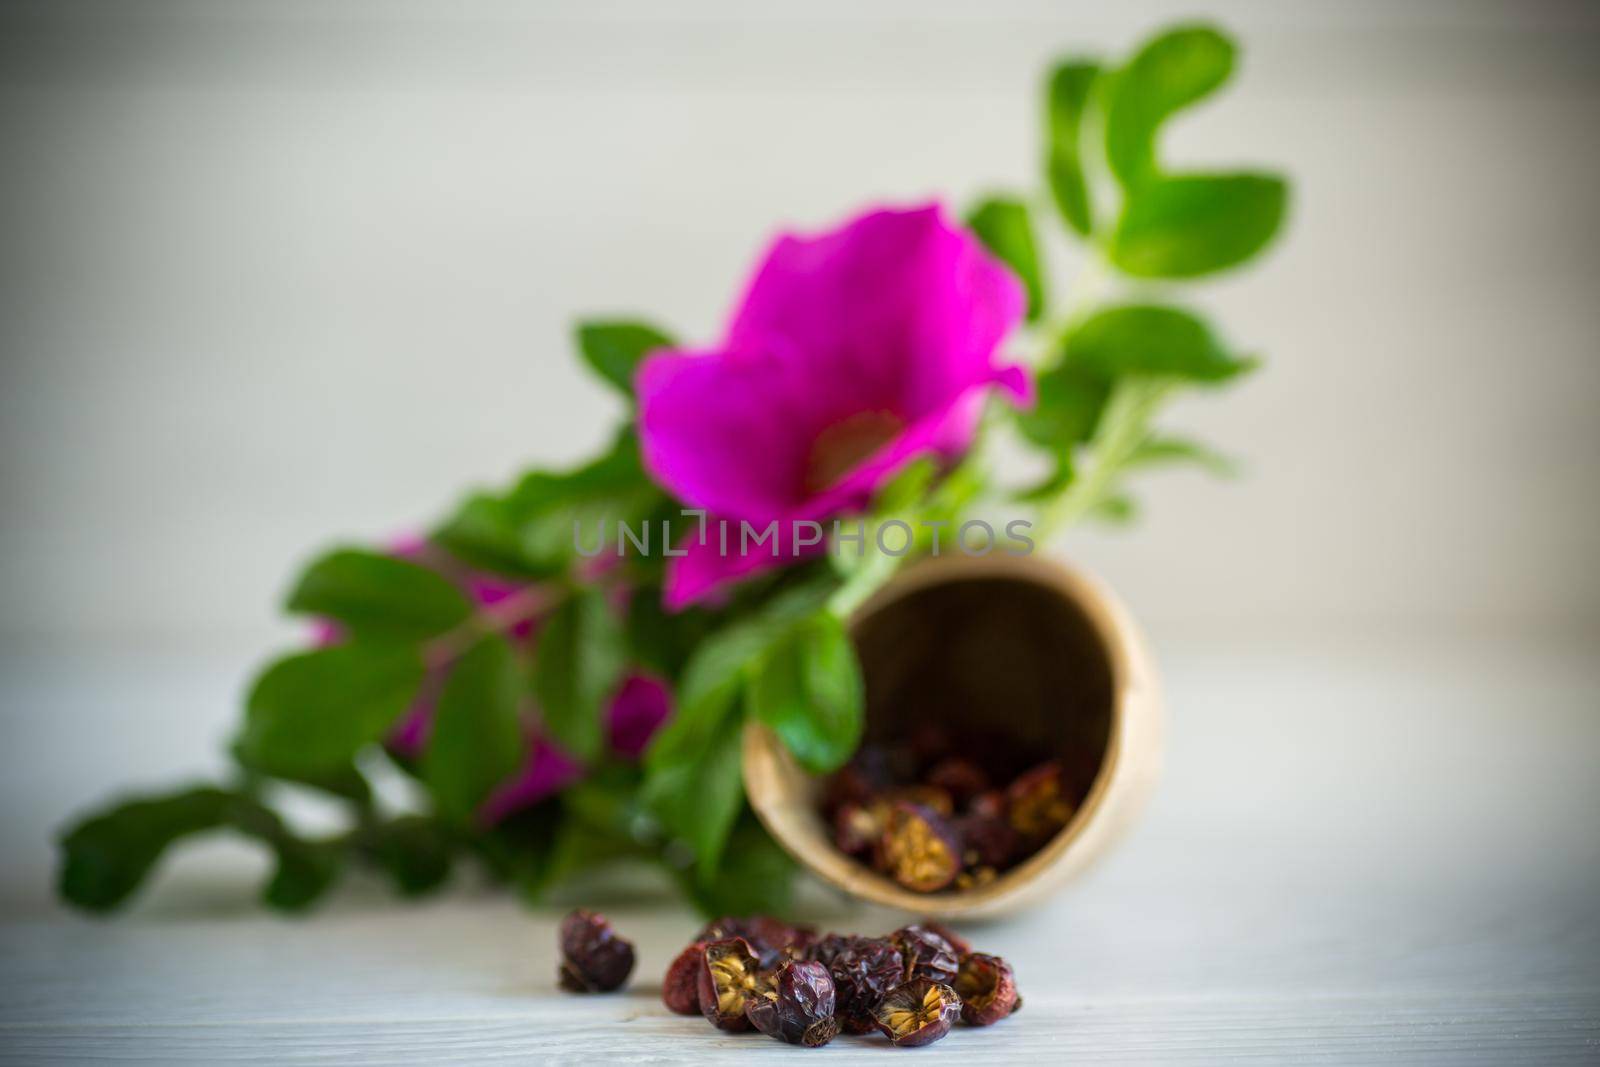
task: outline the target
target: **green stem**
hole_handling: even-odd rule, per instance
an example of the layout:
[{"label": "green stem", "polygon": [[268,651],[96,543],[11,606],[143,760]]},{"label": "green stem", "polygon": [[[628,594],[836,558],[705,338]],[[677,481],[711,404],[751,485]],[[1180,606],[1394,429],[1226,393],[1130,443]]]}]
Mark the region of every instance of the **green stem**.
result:
[{"label": "green stem", "polygon": [[1123,380],[1116,384],[1090,445],[1094,463],[1087,472],[1080,475],[1044,509],[1038,533],[1039,540],[1048,540],[1090,512],[1109,497],[1121,472],[1148,435],[1151,418],[1170,390],[1172,385],[1164,379],[1136,379]]},{"label": "green stem", "polygon": [[840,619],[847,619],[851,615],[895,574],[903,560],[911,555],[909,551],[903,556],[898,557],[875,551],[869,560],[857,569],[827,600],[827,609]]},{"label": "green stem", "polygon": [[554,600],[564,595],[564,591],[539,585],[531,585],[499,602],[482,608],[461,624],[431,640],[423,648],[425,663],[438,666],[452,662],[478,638],[488,633],[502,633],[548,609]]}]

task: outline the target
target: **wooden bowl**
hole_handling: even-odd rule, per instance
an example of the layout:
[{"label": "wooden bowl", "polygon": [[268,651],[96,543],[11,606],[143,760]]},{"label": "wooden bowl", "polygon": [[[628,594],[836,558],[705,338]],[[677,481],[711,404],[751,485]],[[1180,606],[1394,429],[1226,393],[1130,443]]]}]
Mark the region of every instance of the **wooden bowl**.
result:
[{"label": "wooden bowl", "polygon": [[928,722],[969,733],[1006,735],[1040,761],[1056,756],[1079,761],[1089,785],[1071,821],[1032,856],[981,888],[914,893],[838,850],[817,808],[820,783],[802,770],[770,728],[750,721],[742,737],[744,782],[752,806],[772,836],[804,866],[830,884],[864,901],[937,917],[996,915],[1037,903],[1100,858],[1137,817],[1160,772],[1163,712],[1158,680],[1142,635],[1120,602],[1101,583],[1051,557],[998,556],[929,558],[912,565],[862,607],[850,624],[867,683],[866,739],[905,738],[907,730]]}]

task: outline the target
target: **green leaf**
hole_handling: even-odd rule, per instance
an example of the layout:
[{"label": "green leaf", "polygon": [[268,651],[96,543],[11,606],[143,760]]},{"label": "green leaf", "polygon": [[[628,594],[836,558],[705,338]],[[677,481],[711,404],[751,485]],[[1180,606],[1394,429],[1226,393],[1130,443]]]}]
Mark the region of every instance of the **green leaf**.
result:
[{"label": "green leaf", "polygon": [[[1099,438],[1115,384],[1122,379],[1180,380],[1203,385],[1220,383],[1253,369],[1256,361],[1236,357],[1217,340],[1203,320],[1181,309],[1157,305],[1127,305],[1108,308],[1081,323],[1065,337],[1061,359],[1036,379],[1037,399],[1034,411],[1018,414],[1018,424],[1025,438],[1051,455],[1055,468],[1046,478],[1019,494],[1021,500],[1038,501],[1060,496],[1078,476],[1079,452]],[[1126,443],[1131,453],[1117,464],[1126,467],[1185,458],[1214,465],[1215,455],[1204,458],[1189,443],[1145,441],[1143,429]],[[1096,516],[1102,518],[1132,518],[1131,501],[1126,508],[1114,502]],[[1095,468],[1104,460],[1098,448],[1090,448]]]},{"label": "green leaf", "polygon": [[547,866],[558,828],[563,822],[563,807],[559,799],[552,797],[513,813],[489,827],[479,828],[475,833],[461,836],[457,843],[476,854],[495,878],[516,884],[520,889],[537,883],[541,873]]},{"label": "green leaf", "polygon": [[536,578],[549,575],[552,568],[548,561],[538,562],[529,559],[523,550],[518,518],[506,497],[487,492],[475,492],[462,501],[453,514],[431,535],[431,539],[466,564],[495,573],[522,578]]},{"label": "green leaf", "polygon": [[380,740],[415,698],[425,672],[420,652],[410,647],[358,639],[337,646],[292,654],[273,663],[257,679],[247,699],[246,722],[235,751],[242,764],[266,774],[295,779],[343,773],[361,748]]},{"label": "green leaf", "polygon": [[814,773],[826,773],[838,768],[851,756],[860,740],[863,724],[864,689],[857,658],[842,621],[825,611],[796,625],[769,648],[752,677],[748,695],[750,713],[774,729],[803,767]]},{"label": "green leaf", "polygon": [[416,563],[386,555],[358,549],[337,549],[317,559],[304,571],[288,599],[287,610],[333,618],[358,635],[422,641],[466,622],[472,612],[471,603],[459,588],[438,573]]},{"label": "green leaf", "polygon": [[534,664],[533,685],[546,726],[555,739],[580,759],[592,759],[600,753],[603,734],[601,719],[604,703],[616,687],[625,665],[626,644],[624,631],[598,587],[575,592],[556,611],[542,629]]},{"label": "green leaf", "polygon": [[452,819],[468,820],[495,787],[520,768],[525,750],[518,712],[523,683],[509,644],[500,635],[486,635],[468,649],[451,669],[437,703],[429,743],[422,760],[422,776],[440,813]]},{"label": "green leaf", "polygon": [[[1097,511],[1106,500],[1120,495],[1118,484],[1130,459],[1149,436],[1151,419],[1176,386],[1174,378],[1157,375],[1131,374],[1116,381],[1087,449],[1093,460],[1046,505],[1041,525],[1047,535]],[[1132,513],[1116,504],[1110,504],[1111,513]]]},{"label": "green leaf", "polygon": [[1075,443],[1091,439],[1109,395],[1109,383],[1102,377],[1074,362],[1064,360],[1036,377],[1036,400],[1033,410],[1018,413],[1018,425],[1027,439],[1040,446],[1053,449],[1066,449]]},{"label": "green leaf", "polygon": [[1092,439],[1110,395],[1111,384],[1103,377],[1069,360],[1064,359],[1035,377],[1036,398],[1033,410],[1017,412],[1016,419],[1024,438],[1050,455],[1054,468],[1042,481],[1019,494],[1019,500],[1035,501],[1054,497],[1072,482],[1076,472],[1075,453],[1078,446]]},{"label": "green leaf", "polygon": [[80,822],[60,839],[62,862],[58,878],[58,893],[71,904],[91,911],[107,911],[123,903],[141,883],[169,845],[181,838],[225,825],[234,799],[231,793],[203,786],[170,795],[132,800]]},{"label": "green leaf", "polygon": [[1054,499],[1066,490],[1077,476],[1077,469],[1071,451],[1056,454],[1052,470],[1040,480],[1016,492],[1015,499],[1025,503],[1038,503]]},{"label": "green leaf", "polygon": [[1091,196],[1084,170],[1081,148],[1084,117],[1100,71],[1098,64],[1086,61],[1062,63],[1051,74],[1047,93],[1046,170],[1049,186],[1057,207],[1070,227],[1080,235],[1089,236],[1094,226]]},{"label": "green leaf", "polygon": [[744,685],[748,672],[773,642],[784,634],[791,625],[821,609],[834,583],[810,582],[779,593],[752,613],[736,620],[702,640],[685,666],[675,699],[679,710],[653,741],[646,755],[647,764],[658,751],[678,744],[678,734],[695,729],[694,717],[683,712],[704,702],[730,702]]},{"label": "green leaf", "polygon": [[563,573],[578,561],[577,539],[580,534],[586,552],[594,547],[597,529],[604,523],[605,551],[616,552],[616,522],[627,522],[634,531],[661,506],[665,496],[643,472],[634,431],[623,429],[606,453],[589,463],[565,472],[530,471],[503,495],[479,493],[468,498],[432,535],[432,540],[463,559],[501,572],[523,576],[549,576]]},{"label": "green leaf", "polygon": [[[263,776],[311,788],[353,802],[359,806],[369,805],[372,798],[371,786],[358,768],[352,762],[335,770],[315,773],[287,773],[281,770],[272,774]],[[237,738],[229,750],[235,760],[249,772],[260,774],[258,769],[250,766],[240,750]]]},{"label": "green leaf", "polygon": [[929,456],[922,456],[914,460],[899,471],[877,491],[872,514],[875,519],[901,516],[915,508],[923,499],[939,474],[939,463]]},{"label": "green leaf", "polygon": [[1088,517],[1116,526],[1130,525],[1137,519],[1139,510],[1136,501],[1130,496],[1119,493],[1102,498],[1090,511]]},{"label": "green leaf", "polygon": [[422,896],[440,887],[448,878],[452,863],[453,846],[450,835],[438,820],[418,815],[406,815],[377,826],[373,831],[370,846],[373,858],[390,877],[399,893],[407,897]]},{"label": "green leaf", "polygon": [[1013,270],[1022,282],[1027,293],[1027,319],[1032,322],[1042,313],[1045,301],[1043,266],[1036,247],[1032,225],[1027,207],[1022,201],[1003,197],[991,197],[982,201],[968,216],[968,224],[984,245],[997,257]]},{"label": "green leaf", "polygon": [[[737,712],[739,689],[743,679],[743,659],[731,671],[692,660],[685,676],[695,678],[694,685],[681,687],[674,715],[655,737],[645,756],[646,775],[640,791],[641,803],[659,823],[666,836],[688,845],[702,869],[714,870],[742,796],[739,748],[741,717]],[[712,639],[706,643],[714,656],[720,656]]]},{"label": "green leaf", "polygon": [[739,715],[726,717],[699,759],[681,768],[683,778],[677,793],[674,827],[694,852],[697,869],[703,876],[716,869],[722,857],[729,833],[743,801],[741,727]]},{"label": "green leaf", "polygon": [[673,340],[665,334],[644,323],[624,321],[599,321],[579,324],[577,331],[577,339],[583,359],[594,371],[628,397],[633,396],[633,378],[639,363],[652,351],[673,346]]},{"label": "green leaf", "polygon": [[1107,251],[1111,262],[1124,272],[1139,277],[1183,278],[1202,275],[1240,265],[1262,251],[1278,232],[1286,212],[1287,183],[1279,176],[1261,173],[1238,173],[1216,175],[1198,174],[1156,179],[1129,195]]},{"label": "green leaf", "polygon": [[1219,477],[1230,477],[1238,473],[1236,460],[1201,443],[1183,438],[1151,436],[1145,439],[1134,452],[1127,463],[1128,468],[1187,463],[1199,466]]},{"label": "green leaf", "polygon": [[735,712],[736,703],[732,700],[720,705],[705,705],[700,710],[702,724],[710,728],[704,745],[673,750],[677,759],[658,758],[648,770],[640,791],[641,803],[653,821],[652,830],[665,840],[686,846],[695,862],[708,869],[714,869],[742,795],[739,745],[742,717]]},{"label": "green leaf", "polygon": [[249,796],[212,787],[196,787],[172,793],[131,799],[82,821],[60,838],[62,860],[57,889],[69,904],[91,911],[109,911],[124,903],[149,874],[169,846],[186,837],[226,828],[267,843],[277,855],[277,867],[263,894],[266,904],[284,910],[301,910],[317,900],[333,881],[343,862],[337,842],[308,842],[295,837],[274,813]]},{"label": "green leaf", "polygon": [[693,870],[677,872],[681,886],[700,912],[708,917],[723,915],[786,914],[790,910],[794,875],[798,869],[793,859],[771,838],[747,806],[738,817],[732,829],[719,866],[710,876],[703,876]]},{"label": "green leaf", "polygon": [[1133,189],[1159,173],[1156,144],[1159,127],[1169,116],[1207,96],[1226,82],[1233,68],[1235,51],[1232,41],[1215,28],[1195,24],[1165,31],[1145,44],[1114,77],[1107,93],[1105,129],[1107,162],[1125,188]]},{"label": "green leaf", "polygon": [[1106,381],[1129,375],[1177,378],[1203,384],[1223,382],[1255,368],[1254,360],[1236,358],[1220,343],[1203,320],[1186,311],[1162,305],[1120,305],[1097,313],[1076,327],[1066,338],[1063,361],[1075,371]]},{"label": "green leaf", "polygon": [[277,867],[263,890],[263,902],[275,909],[288,912],[299,912],[307,909],[324,895],[336,880],[343,868],[344,853],[338,842],[306,842],[285,835],[276,842]]},{"label": "green leaf", "polygon": [[638,837],[641,810],[639,792],[642,776],[640,769],[634,764],[611,763],[595,767],[587,777],[563,790],[560,798],[567,820],[586,826],[600,835],[629,839]]},{"label": "green leaf", "polygon": [[566,819],[557,827],[551,848],[538,872],[523,880],[521,887],[525,896],[532,899],[575,875],[625,859],[646,856],[646,850],[626,838],[600,832],[577,821]]},{"label": "green leaf", "polygon": [[624,624],[627,636],[628,656],[631,662],[669,678],[677,678],[688,658],[709,631],[713,616],[710,612],[693,608],[676,612],[666,612],[662,602],[662,590],[659,585],[649,584],[637,587],[630,597]]},{"label": "green leaf", "polygon": [[795,622],[819,611],[835,583],[811,581],[780,593],[751,613],[703,640],[685,667],[677,692],[675,714],[653,739],[644,759],[646,774],[640,793],[644,807],[654,814],[668,834],[690,846],[699,871],[715,871],[742,797],[740,697],[755,663]]}]

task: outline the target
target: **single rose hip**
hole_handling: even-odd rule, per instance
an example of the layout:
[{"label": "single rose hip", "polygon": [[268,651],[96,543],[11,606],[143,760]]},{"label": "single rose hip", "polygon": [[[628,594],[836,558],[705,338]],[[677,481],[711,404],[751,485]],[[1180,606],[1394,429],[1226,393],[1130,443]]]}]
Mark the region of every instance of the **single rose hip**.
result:
[{"label": "single rose hip", "polygon": [[823,809],[830,814],[843,803],[867,804],[893,781],[889,757],[886,751],[876,746],[868,745],[862,747],[845,766],[828,778],[823,790]]},{"label": "single rose hip", "polygon": [[961,1014],[961,999],[950,986],[925,979],[919,979],[901,986],[887,994],[875,1009],[874,1016],[878,1028],[897,1046],[910,1047],[926,1045],[944,1037]]},{"label": "single rose hip", "polygon": [[932,933],[943,939],[958,957],[963,956],[972,951],[972,946],[968,941],[945,924],[929,919],[924,919],[916,925],[927,931]]},{"label": "single rose hip", "polygon": [[736,937],[707,943],[698,977],[698,1000],[701,1011],[718,1028],[732,1032],[747,1030],[751,1025],[746,1016],[746,1007],[752,998],[771,987],[770,974],[761,969],[757,955],[743,938]]},{"label": "single rose hip", "polygon": [[940,761],[932,767],[924,778],[925,785],[938,788],[950,795],[958,806],[966,805],[975,797],[990,789],[990,778],[979,766],[970,760],[960,757],[950,757]]},{"label": "single rose hip", "polygon": [[575,992],[600,992],[616,990],[626,982],[634,963],[634,948],[632,943],[618,936],[604,916],[578,908],[564,918],[559,929],[559,944],[562,958],[558,973],[560,987]]},{"label": "single rose hip", "polygon": [[768,915],[755,915],[743,918],[726,916],[710,921],[696,936],[695,940],[708,942],[736,937],[743,938],[757,955],[763,969],[771,969],[784,959],[802,955],[804,951],[794,951],[796,945],[803,946],[815,937],[815,929],[797,927]]},{"label": "single rose hip", "polygon": [[955,890],[965,892],[991,885],[998,877],[998,872],[994,867],[986,866],[978,866],[961,871],[953,882]]},{"label": "single rose hip", "polygon": [[925,720],[917,723],[903,744],[903,749],[919,766],[926,767],[937,763],[952,753],[955,743],[948,728],[939,723]]},{"label": "single rose hip", "polygon": [[968,868],[984,866],[1002,868],[1010,866],[1021,854],[1021,841],[1017,832],[1003,818],[978,815],[968,815],[952,821],[951,826],[961,843],[963,865]]},{"label": "single rose hip", "polygon": [[963,1021],[975,1026],[991,1025],[1012,1014],[1020,1005],[1012,967],[1001,958],[981,953],[969,953],[962,958],[960,969],[953,986],[961,999]]},{"label": "single rose hip", "polygon": [[662,1001],[669,1010],[680,1015],[700,1015],[699,996],[699,973],[703,966],[706,942],[694,941],[677,956],[669,967],[663,979]]},{"label": "single rose hip", "polygon": [[731,936],[743,936],[757,955],[761,970],[771,970],[786,957],[786,950],[792,939],[794,932],[792,927],[770,916],[758,915],[747,917],[742,924],[742,932]]},{"label": "single rose hip", "polygon": [[866,804],[844,803],[835,812],[833,820],[835,845],[843,852],[856,858],[870,855],[881,838],[889,806],[881,801]]},{"label": "single rose hip", "polygon": [[955,803],[953,797],[947,790],[931,785],[908,785],[889,790],[884,794],[884,798],[889,804],[906,803],[918,805],[928,808],[943,818],[949,819],[955,811]]},{"label": "single rose hip", "polygon": [[795,960],[785,963],[778,969],[774,984],[748,1000],[745,1015],[758,1031],[788,1043],[816,1047],[825,1044],[840,1032],[840,1023],[835,1014],[835,986],[827,967],[816,961]]},{"label": "single rose hip", "polygon": [[926,979],[935,983],[948,984],[956,977],[959,969],[958,957],[952,945],[943,937],[925,926],[915,924],[900,929],[889,935],[888,939],[901,953],[903,964],[903,981],[910,982],[916,979]]},{"label": "single rose hip", "polygon": [[1073,815],[1076,806],[1068,795],[1060,764],[1052,761],[1034,768],[1016,779],[1007,789],[1007,817],[1013,829],[1027,839],[1038,841],[1053,835],[1064,827]]},{"label": "single rose hip", "polygon": [[877,852],[877,867],[901,885],[918,892],[935,892],[949,885],[961,869],[961,850],[955,835],[946,822],[930,809],[918,805],[901,803],[894,806],[889,813]]},{"label": "single rose hip", "polygon": [[991,790],[975,796],[969,803],[966,814],[973,817],[991,818],[1004,820],[1006,816],[1006,800],[1004,792],[997,790]]},{"label": "single rose hip", "polygon": [[897,948],[886,940],[830,934],[820,940],[812,949],[812,958],[827,967],[835,985],[837,1010],[843,1030],[850,1033],[869,1033],[875,1026],[872,1010],[886,993],[901,983],[904,969],[903,957]]},{"label": "single rose hip", "polygon": [[816,927],[808,924],[797,924],[791,927],[789,940],[784,949],[784,954],[791,959],[809,959],[812,947],[816,944],[820,936]]}]

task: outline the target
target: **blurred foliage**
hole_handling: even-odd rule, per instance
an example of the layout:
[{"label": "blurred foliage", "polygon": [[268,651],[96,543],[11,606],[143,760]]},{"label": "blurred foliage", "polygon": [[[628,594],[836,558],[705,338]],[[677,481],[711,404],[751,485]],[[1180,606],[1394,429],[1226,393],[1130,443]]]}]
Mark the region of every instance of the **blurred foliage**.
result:
[{"label": "blurred foliage", "polygon": [[[610,320],[579,325],[575,343],[582,361],[627,399],[627,418],[602,456],[569,470],[530,470],[505,488],[474,491],[436,526],[417,556],[339,547],[312,561],[292,585],[285,608],[337,630],[336,644],[292,652],[265,666],[248,692],[233,782],[117,801],[63,833],[58,890],[72,905],[103,912],[124,903],[173,843],[225,831],[260,842],[276,859],[262,899],[284,911],[310,907],[352,860],[374,867],[407,897],[437,890],[466,856],[532,900],[575,873],[618,862],[660,863],[697,907],[711,913],[783,912],[795,866],[749,810],[741,776],[741,730],[749,715],[771,727],[809,771],[827,773],[849,758],[863,733],[863,683],[843,620],[903,562],[881,551],[840,552],[742,584],[719,610],[663,611],[660,600],[666,545],[637,545],[603,561],[587,558],[574,532],[620,521],[635,529],[678,512],[642,467],[632,409],[634,375],[645,356],[672,340],[644,322]],[[1183,463],[1226,474],[1233,464],[1201,443],[1155,431],[1154,418],[1176,392],[1231,384],[1253,368],[1196,310],[1173,303],[1160,287],[1236,267],[1259,255],[1283,226],[1288,183],[1260,170],[1220,173],[1176,170],[1159,149],[1165,124],[1224,85],[1235,66],[1235,45],[1215,27],[1185,26],[1159,33],[1122,63],[1073,58],[1050,71],[1045,96],[1043,195],[990,195],[968,213],[970,228],[1023,282],[1038,352],[1036,406],[999,417],[1049,461],[1049,476],[1007,496],[1040,508],[1043,536],[1080,517],[1127,523],[1138,513],[1125,475],[1160,464]],[[880,490],[866,519],[905,522],[919,551],[931,526],[954,523],[994,487],[979,447],[953,467],[915,461]],[[675,713],[637,762],[607,750],[605,707],[629,667],[654,672],[675,690]],[[554,794],[489,818],[485,802],[528,766],[528,709],[537,705],[543,733],[583,766]],[[297,833],[266,805],[278,782],[319,790],[348,807],[349,829],[315,840]],[[1107,301],[1089,278],[1072,279],[1073,302],[1053,304],[1045,266],[1050,236],[1082,244],[1095,271],[1118,275],[1137,288]],[[419,814],[383,811],[360,768],[378,758],[416,779],[428,803]],[[417,709],[431,709],[431,728],[419,755],[394,741],[395,726]],[[1030,203],[1051,204],[1062,225],[1044,231]],[[466,593],[482,577],[511,591],[493,599]]]}]

